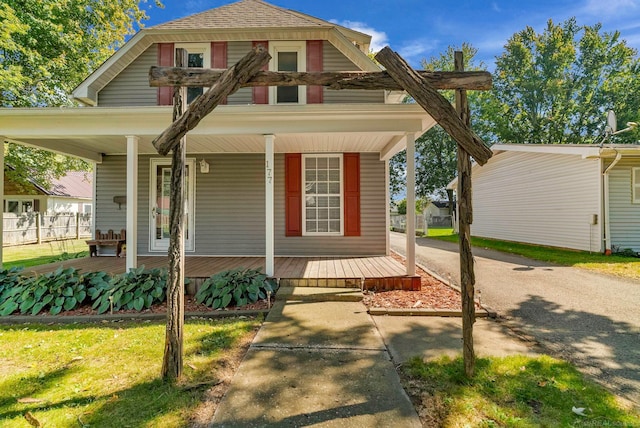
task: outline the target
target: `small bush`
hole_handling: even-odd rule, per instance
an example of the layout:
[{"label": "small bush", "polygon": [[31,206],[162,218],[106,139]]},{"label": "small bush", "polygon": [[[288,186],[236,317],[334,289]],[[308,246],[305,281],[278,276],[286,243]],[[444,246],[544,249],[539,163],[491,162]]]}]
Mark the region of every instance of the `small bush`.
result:
[{"label": "small bush", "polygon": [[35,316],[48,306],[50,314],[56,315],[63,310],[72,310],[81,305],[87,297],[86,286],[78,270],[74,268],[64,268],[60,267],[55,271],[35,277],[21,278],[11,286],[3,296],[3,302],[0,308],[0,316],[9,315],[17,310],[22,314],[29,313]]},{"label": "small bush", "polygon": [[134,309],[139,311],[150,307],[155,303],[161,303],[166,299],[167,276],[167,269],[156,269],[146,270],[141,266],[122,275],[116,276],[108,280],[106,276],[94,277],[88,292],[93,301],[92,308],[101,314],[112,308],[115,312],[121,309]]},{"label": "small bush", "polygon": [[248,269],[239,268],[231,270],[225,271],[213,275],[203,282],[195,297],[197,301],[215,309],[225,308],[234,303],[235,306],[242,306],[256,302],[260,299],[266,299],[268,294],[273,292],[276,289],[275,282],[257,269]]}]

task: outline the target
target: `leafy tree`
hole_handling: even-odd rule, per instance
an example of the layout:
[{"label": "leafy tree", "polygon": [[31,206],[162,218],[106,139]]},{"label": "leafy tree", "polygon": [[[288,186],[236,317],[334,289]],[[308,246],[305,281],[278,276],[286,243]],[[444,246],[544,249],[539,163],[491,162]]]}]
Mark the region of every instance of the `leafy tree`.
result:
[{"label": "leafy tree", "polygon": [[[0,4],[0,94],[0,107],[47,107],[73,105],[68,95],[85,77],[105,60],[124,42],[126,35],[133,33],[147,17],[140,5],[147,0],[3,0]],[[89,167],[86,163],[11,143],[7,147],[7,163],[11,163],[16,169],[16,180],[29,174],[42,184],[48,186],[51,176],[58,176],[66,170]],[[157,0],[155,5],[162,6]]]},{"label": "leafy tree", "polygon": [[[574,17],[558,25],[549,20],[544,31],[539,35],[531,26],[513,35],[506,44],[504,53],[497,58],[494,76],[494,90],[483,97],[480,128],[495,140],[505,143],[539,143],[543,144],[584,143],[593,143],[601,132],[605,121],[605,113],[609,108],[617,112],[622,126],[627,121],[637,121],[640,103],[638,89],[637,74],[639,67],[636,51],[621,40],[619,32],[601,33],[601,25],[578,26]],[[617,142],[634,141],[640,134],[631,133],[617,137]]]}]

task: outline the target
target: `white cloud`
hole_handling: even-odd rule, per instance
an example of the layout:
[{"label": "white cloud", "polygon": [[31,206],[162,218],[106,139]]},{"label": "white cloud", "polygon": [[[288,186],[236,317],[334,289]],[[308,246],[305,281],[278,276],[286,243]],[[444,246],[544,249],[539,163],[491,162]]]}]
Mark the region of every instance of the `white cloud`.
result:
[{"label": "white cloud", "polygon": [[357,31],[364,33],[372,37],[370,49],[374,52],[378,52],[380,50],[388,44],[388,37],[386,33],[382,31],[378,31],[373,28],[365,23],[354,21],[344,20],[346,21],[331,20],[331,22],[351,29]]},{"label": "white cloud", "polygon": [[502,12],[502,11],[497,2],[492,2],[491,6],[494,11],[499,13]]},{"label": "white cloud", "polygon": [[640,1],[638,0],[587,0],[582,10],[586,14],[602,17],[623,16],[629,12],[629,10],[633,10],[638,9]]},{"label": "white cloud", "polygon": [[398,49],[398,53],[406,60],[410,63],[415,64],[420,63],[422,59],[427,59],[427,57],[435,55],[434,51],[438,46],[438,41],[431,39],[415,39],[404,42],[402,46]]}]

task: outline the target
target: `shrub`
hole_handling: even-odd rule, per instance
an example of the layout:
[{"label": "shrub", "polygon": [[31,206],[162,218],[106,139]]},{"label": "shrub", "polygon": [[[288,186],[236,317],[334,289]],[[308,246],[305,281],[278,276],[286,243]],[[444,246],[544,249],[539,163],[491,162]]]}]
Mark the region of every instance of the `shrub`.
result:
[{"label": "shrub", "polygon": [[248,269],[238,268],[232,270],[224,271],[213,275],[203,282],[195,297],[197,301],[215,309],[224,308],[228,306],[233,302],[236,306],[243,306],[249,303],[255,303],[259,299],[263,299],[267,298],[268,293],[272,293],[275,288],[275,282],[257,269]]},{"label": "shrub", "polygon": [[126,274],[115,276],[109,280],[105,276],[93,278],[88,292],[93,301],[92,308],[101,314],[112,308],[115,312],[121,309],[134,309],[139,311],[150,307],[155,303],[162,303],[166,297],[167,275],[166,269],[155,269],[145,270],[144,266],[130,270]]},{"label": "shrub", "polygon": [[49,307],[49,312],[55,316],[63,310],[73,310],[84,302],[87,296],[86,287],[82,277],[77,269],[60,267],[55,271],[35,277],[12,279],[15,281],[3,296],[4,301],[0,307],[0,316],[9,315],[19,309],[22,314],[29,312],[33,315],[40,313],[44,308]]}]

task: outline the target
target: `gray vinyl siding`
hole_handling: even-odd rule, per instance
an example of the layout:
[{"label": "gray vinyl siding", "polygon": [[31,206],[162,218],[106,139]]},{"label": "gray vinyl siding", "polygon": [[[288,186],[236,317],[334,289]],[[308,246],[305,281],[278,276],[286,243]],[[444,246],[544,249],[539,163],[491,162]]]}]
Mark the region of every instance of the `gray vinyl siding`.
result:
[{"label": "gray vinyl siding", "polygon": [[[384,91],[380,90],[371,91],[367,90],[331,90],[323,87],[323,99],[325,104],[363,103],[384,103]],[[329,42],[324,40],[323,47],[323,65],[324,71],[357,71],[360,69],[354,64]]]},{"label": "gray vinyl siding", "polygon": [[235,255],[260,256],[265,254],[265,195],[264,172],[264,154],[221,154],[219,155],[208,155],[203,158],[210,164],[210,174],[203,174],[198,171],[196,185],[196,254],[211,255]]},{"label": "gray vinyl siding", "polygon": [[148,74],[151,66],[157,65],[157,44],[150,47],[136,59],[98,93],[98,105],[102,107],[137,106],[153,106],[157,105],[157,88],[149,86]]},{"label": "gray vinyl siding", "polygon": [[[227,64],[229,67],[235,64],[252,49],[252,42],[246,41],[236,41],[234,42],[228,42],[227,47]],[[252,88],[247,87],[245,88],[241,88],[235,93],[228,97],[227,104],[232,105],[247,105],[253,103]]]},{"label": "gray vinyl siding", "polygon": [[386,251],[385,174],[385,163],[379,160],[379,155],[374,153],[361,153],[361,201],[361,236],[357,237],[333,236],[309,236],[285,237],[284,184],[284,155],[278,155],[275,159],[275,240],[276,254],[282,256],[337,256],[341,255],[350,256],[385,255]]},{"label": "gray vinyl siding", "polygon": [[[264,155],[260,154],[215,154],[196,157],[198,161],[205,159],[210,165],[210,173],[202,174],[197,167],[195,186],[195,250],[187,255],[223,255],[236,256],[265,255]],[[385,169],[377,154],[363,153],[361,157],[361,237],[284,237],[284,154],[279,154],[275,156],[276,166],[274,187],[275,193],[275,255],[384,255],[386,250],[385,207]],[[126,227],[126,204],[120,208],[113,201],[114,196],[126,195],[126,156],[106,156],[102,164],[97,165],[96,182],[96,228],[103,230],[119,230]],[[141,156],[139,160],[138,189],[138,251],[140,255],[161,253],[149,252],[149,196],[150,156]]]},{"label": "gray vinyl siding", "polygon": [[636,204],[632,203],[632,168],[636,167],[640,167],[640,159],[622,159],[609,173],[610,224],[611,238],[612,245],[624,249],[629,248],[635,251],[640,251],[640,204]]},{"label": "gray vinyl siding", "polygon": [[104,156],[102,164],[96,164],[96,181],[95,186],[96,192],[95,196],[96,204],[94,211],[95,215],[95,228],[105,233],[110,229],[117,231],[126,228],[126,204],[119,205],[113,202],[114,196],[126,196],[126,157],[122,156]]},{"label": "gray vinyl siding", "polygon": [[600,176],[598,159],[584,159],[579,155],[554,154],[527,152],[504,152],[494,156],[485,166],[473,168],[473,221],[471,232],[475,236],[592,251],[601,251],[601,225],[590,225],[591,215],[597,214],[600,219]]}]

